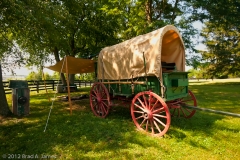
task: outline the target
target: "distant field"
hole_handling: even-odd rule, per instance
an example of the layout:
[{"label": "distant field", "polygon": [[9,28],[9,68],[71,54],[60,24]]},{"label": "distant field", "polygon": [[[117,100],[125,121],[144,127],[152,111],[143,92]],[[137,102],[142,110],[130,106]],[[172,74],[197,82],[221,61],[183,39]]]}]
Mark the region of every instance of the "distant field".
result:
[{"label": "distant field", "polygon": [[240,78],[233,78],[231,79],[212,79],[214,80],[209,79],[205,80],[207,79],[193,80],[189,80],[190,83],[195,83],[193,84],[200,83],[205,83],[203,84],[212,83],[218,83],[233,82],[240,82]]}]

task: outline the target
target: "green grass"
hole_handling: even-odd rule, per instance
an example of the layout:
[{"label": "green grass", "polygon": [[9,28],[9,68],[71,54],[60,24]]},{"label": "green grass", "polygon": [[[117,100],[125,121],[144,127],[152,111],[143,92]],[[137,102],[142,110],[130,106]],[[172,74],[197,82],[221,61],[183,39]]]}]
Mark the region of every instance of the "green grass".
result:
[{"label": "green grass", "polygon": [[[106,119],[101,119],[94,116],[89,106],[89,100],[73,101],[73,114],[70,116],[68,103],[58,100],[54,101],[53,107],[46,131],[44,130],[51,104],[48,100],[48,96],[43,92],[38,94],[31,93],[30,108],[30,115],[25,117],[20,117],[2,118],[0,121],[0,156],[4,154],[24,154],[28,155],[37,154],[40,160],[41,155],[54,155],[58,159],[138,159],[142,160],[157,159],[219,159],[240,159],[240,118],[238,118],[199,111],[190,119],[176,118],[172,118],[170,129],[163,138],[158,138],[149,136],[136,130],[131,118],[129,107],[113,107]],[[215,83],[203,82],[199,83],[195,82],[190,82],[190,89],[195,93],[200,107],[220,110],[237,113],[240,113],[240,107],[239,103],[240,93],[240,82]],[[84,93],[88,93],[89,88],[85,89],[81,89],[78,93],[71,94],[76,95]],[[50,93],[49,96],[54,98],[54,93]],[[10,95],[7,100],[11,101]]]}]

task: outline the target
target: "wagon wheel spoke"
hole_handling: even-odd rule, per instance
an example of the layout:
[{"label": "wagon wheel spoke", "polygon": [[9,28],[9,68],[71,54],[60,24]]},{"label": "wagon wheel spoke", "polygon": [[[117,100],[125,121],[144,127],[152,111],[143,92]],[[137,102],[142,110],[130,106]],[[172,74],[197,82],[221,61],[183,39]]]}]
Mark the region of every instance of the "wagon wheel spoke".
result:
[{"label": "wagon wheel spoke", "polygon": [[148,108],[150,107],[147,107],[151,105],[147,105],[147,103],[145,95],[143,95],[144,102],[144,106],[147,108]]},{"label": "wagon wheel spoke", "polygon": [[180,110],[178,108],[178,117],[180,117]]},{"label": "wagon wheel spoke", "polygon": [[102,92],[101,97],[102,100],[106,95],[105,92]]},{"label": "wagon wheel spoke", "polygon": [[109,105],[107,105],[103,100],[102,103],[105,107],[106,106],[107,109]]},{"label": "wagon wheel spoke", "polygon": [[148,132],[148,130],[149,120],[147,120],[145,131]]},{"label": "wagon wheel spoke", "polygon": [[141,111],[134,111],[134,113],[138,113],[143,114],[145,112]]},{"label": "wagon wheel spoke", "polygon": [[144,118],[144,116],[142,115],[136,118],[137,120],[141,118]]},{"label": "wagon wheel spoke", "polygon": [[164,111],[164,107],[157,109],[152,112],[154,114],[160,112],[161,114],[161,111]]},{"label": "wagon wheel spoke", "polygon": [[191,98],[192,99],[181,100],[181,105],[188,106],[186,105],[191,105],[191,103],[195,100]]},{"label": "wagon wheel spoke", "polygon": [[157,114],[153,114],[153,116],[163,118],[167,118],[167,116]]},{"label": "wagon wheel spoke", "polygon": [[174,108],[171,114],[172,114],[173,117],[177,109],[175,108]]},{"label": "wagon wheel spoke", "polygon": [[147,120],[145,119],[141,122],[140,126],[142,126],[142,124]]},{"label": "wagon wheel spoke", "polygon": [[162,132],[157,123],[155,121],[153,122],[160,134]]},{"label": "wagon wheel spoke", "polygon": [[[193,111],[188,109],[189,108],[184,108],[184,110],[188,112],[189,113],[191,113]],[[183,108],[180,108],[182,112],[184,112],[183,109]]]},{"label": "wagon wheel spoke", "polygon": [[96,95],[98,95],[98,91],[94,90],[93,91],[92,96],[94,92],[94,95],[98,96]]},{"label": "wagon wheel spoke", "polygon": [[148,100],[149,102],[148,105],[150,109],[151,107],[152,95],[149,95],[149,99]]},{"label": "wagon wheel spoke", "polygon": [[135,103],[134,106],[135,106],[140,109],[144,112],[145,111],[144,108],[143,108]]},{"label": "wagon wheel spoke", "polygon": [[155,132],[154,133],[154,128],[153,121],[150,121],[151,129],[153,136]]},{"label": "wagon wheel spoke", "polygon": [[95,99],[97,99],[97,97],[93,94],[90,95]]},{"label": "wagon wheel spoke", "polygon": [[107,112],[107,111],[104,106],[103,104],[99,105],[101,106],[102,113],[105,113],[103,114],[104,116]]},{"label": "wagon wheel spoke", "polygon": [[141,98],[136,99],[138,100],[139,103],[140,101],[141,107],[142,105],[145,109],[146,107],[140,99]]},{"label": "wagon wheel spoke", "polygon": [[158,119],[158,118],[155,117],[153,118],[163,126],[166,127],[166,126],[163,122]]},{"label": "wagon wheel spoke", "polygon": [[157,100],[151,109],[151,111],[156,107],[159,101]]},{"label": "wagon wheel spoke", "polygon": [[95,104],[93,108],[96,110],[97,110],[97,104]]},{"label": "wagon wheel spoke", "polygon": [[[183,110],[184,109],[180,108],[181,113],[185,116],[183,117],[187,117],[187,116]],[[191,113],[190,111],[189,113]]]},{"label": "wagon wheel spoke", "polygon": [[103,89],[101,96],[102,99],[107,96],[105,91]]}]

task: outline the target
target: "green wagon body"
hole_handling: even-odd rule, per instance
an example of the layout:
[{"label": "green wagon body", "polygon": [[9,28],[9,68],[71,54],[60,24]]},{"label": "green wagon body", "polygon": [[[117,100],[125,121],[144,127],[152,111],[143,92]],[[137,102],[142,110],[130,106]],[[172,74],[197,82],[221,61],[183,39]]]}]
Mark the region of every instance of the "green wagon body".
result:
[{"label": "green wagon body", "polygon": [[[146,82],[146,84],[134,84],[134,92],[131,90],[132,84],[120,84],[118,83],[119,81],[104,81],[107,82],[116,82],[116,84],[105,84],[105,85],[111,95],[116,96],[122,96],[131,97],[135,95],[140,92],[150,90],[155,93],[159,95],[162,95],[161,90],[161,88],[159,80],[156,76],[149,76],[147,77],[141,77],[133,79],[134,82]],[[164,90],[163,97],[164,101],[169,101],[177,99],[182,97],[186,97],[188,94],[188,72],[172,72],[170,73],[163,73],[163,84],[165,89]],[[121,83],[122,82],[131,82],[131,78],[127,80],[120,80]]]}]

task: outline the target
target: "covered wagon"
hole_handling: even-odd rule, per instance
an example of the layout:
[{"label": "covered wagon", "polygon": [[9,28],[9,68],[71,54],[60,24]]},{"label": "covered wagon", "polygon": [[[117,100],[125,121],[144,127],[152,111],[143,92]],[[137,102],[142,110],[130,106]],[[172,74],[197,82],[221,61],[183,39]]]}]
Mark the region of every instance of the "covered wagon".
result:
[{"label": "covered wagon", "polygon": [[197,106],[196,99],[193,94],[188,88],[188,72],[185,72],[185,50],[183,41],[177,28],[171,25],[168,25],[164,27],[143,35],[138,36],[118,44],[102,49],[99,55],[95,69],[97,82],[92,87],[90,93],[90,103],[92,111],[95,115],[103,118],[107,116],[111,106],[113,106],[112,100],[117,99],[123,102],[130,102],[130,108],[133,121],[137,128],[155,136],[161,136],[165,134],[169,128],[172,116],[182,116],[186,118],[194,116],[195,110],[185,109],[184,105],[193,106]]}]

